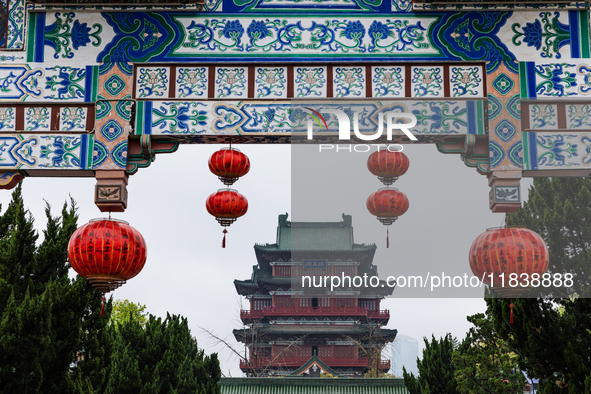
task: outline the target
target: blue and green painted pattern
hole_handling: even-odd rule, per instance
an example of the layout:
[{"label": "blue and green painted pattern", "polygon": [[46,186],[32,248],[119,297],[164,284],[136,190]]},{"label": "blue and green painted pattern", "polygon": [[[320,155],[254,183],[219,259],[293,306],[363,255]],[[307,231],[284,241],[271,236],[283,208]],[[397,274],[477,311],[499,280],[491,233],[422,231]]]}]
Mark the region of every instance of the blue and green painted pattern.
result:
[{"label": "blue and green painted pattern", "polygon": [[[189,102],[175,101],[140,101],[136,103],[135,134],[162,135],[194,135],[245,134],[306,133],[307,117],[299,105],[293,104],[289,101],[264,102],[256,101],[193,101]],[[411,112],[417,117],[417,125],[411,130],[418,135],[486,135],[484,108],[485,100],[451,101],[366,101],[357,103],[353,100],[342,104],[338,107],[352,118],[354,111],[359,114],[360,132],[373,135],[378,126],[378,117],[380,112]],[[330,132],[338,133],[338,123],[334,115],[325,114]],[[322,104],[309,104],[322,112]],[[327,103],[324,107],[331,108],[335,103]]]},{"label": "blue and green painted pattern", "polygon": [[586,169],[591,168],[591,133],[587,132],[522,132],[523,142],[523,152],[524,170],[561,170],[566,168],[577,169]]},{"label": "blue and green painted pattern", "polygon": [[554,98],[559,97],[588,96],[591,92],[591,62],[572,59],[564,62],[547,63],[519,62],[520,78],[520,90],[521,98],[539,98],[543,97]]},{"label": "blue and green painted pattern", "polygon": [[0,101],[65,102],[95,102],[97,97],[98,73],[98,66],[90,66],[74,67],[63,65],[48,66],[44,64],[36,64],[31,63],[24,65],[0,65]]},{"label": "blue and green painted pattern", "polygon": [[83,134],[79,135],[57,134],[34,135],[28,134],[0,134],[0,170],[12,170],[19,169],[23,170],[34,169],[69,170],[86,170],[92,168],[93,135]]},{"label": "blue and green painted pattern", "polygon": [[[530,59],[557,59],[566,57],[579,58],[589,57],[589,29],[580,22],[589,18],[586,11],[535,12],[521,12],[518,17],[511,12],[406,13],[398,15],[358,13],[322,14],[321,18],[309,13],[260,13],[244,14],[173,12],[115,12],[91,13],[79,11],[64,13],[31,13],[27,61],[42,62],[54,58],[77,60],[80,56],[99,62],[179,62],[204,59],[208,62],[222,61],[251,61],[262,62],[273,60],[301,61],[324,58],[336,60],[435,60],[489,61],[492,68],[501,60],[516,60],[525,56]],[[512,34],[512,43],[507,43],[499,37]],[[524,16],[535,22],[522,22]]]}]

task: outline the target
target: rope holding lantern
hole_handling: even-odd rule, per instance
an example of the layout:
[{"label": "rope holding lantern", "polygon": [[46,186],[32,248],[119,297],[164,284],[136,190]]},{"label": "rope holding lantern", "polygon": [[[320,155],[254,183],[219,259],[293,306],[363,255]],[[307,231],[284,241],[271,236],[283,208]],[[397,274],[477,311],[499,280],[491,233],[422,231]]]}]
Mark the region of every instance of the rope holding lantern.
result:
[{"label": "rope holding lantern", "polygon": [[216,218],[220,225],[224,227],[223,233],[222,248],[225,248],[226,242],[226,235],[228,232],[226,228],[230,226],[235,221],[246,213],[248,209],[248,202],[246,198],[235,190],[231,189],[220,189],[215,193],[211,194],[206,201],[206,208],[209,213]]},{"label": "rope holding lantern", "polygon": [[[387,187],[378,190],[369,196],[366,202],[366,206],[370,213],[377,217],[378,220],[384,225],[389,226],[394,223],[397,219],[407,211],[409,207],[409,201],[405,194],[394,188]],[[389,228],[387,228],[387,232],[386,243],[388,249],[389,247]]]},{"label": "rope holding lantern", "polygon": [[68,245],[68,258],[70,265],[77,273],[83,277],[96,289],[102,293],[101,316],[104,316],[105,294],[123,285],[128,280],[136,276],[144,267],[147,257],[147,249],[145,241],[141,233],[124,221],[110,219],[95,219],[77,229],[70,238]]},{"label": "rope holding lantern", "polygon": [[[474,275],[481,279],[484,284],[491,286],[494,293],[501,297],[510,298],[510,324],[513,324],[513,317],[514,299],[519,298],[529,291],[529,280],[535,273],[541,277],[547,271],[549,264],[549,254],[547,246],[542,237],[534,231],[520,227],[506,228],[490,228],[476,238],[472,244],[469,254],[470,267]],[[508,286],[508,279],[512,273],[516,275],[517,286]]]}]

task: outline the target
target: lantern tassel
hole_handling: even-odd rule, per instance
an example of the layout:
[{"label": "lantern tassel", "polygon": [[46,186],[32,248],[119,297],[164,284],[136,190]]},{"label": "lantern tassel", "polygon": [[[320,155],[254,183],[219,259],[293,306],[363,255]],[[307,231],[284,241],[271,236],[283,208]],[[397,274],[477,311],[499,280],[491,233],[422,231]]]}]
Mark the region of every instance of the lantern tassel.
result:
[{"label": "lantern tassel", "polygon": [[387,248],[389,248],[389,228],[387,228],[387,237],[386,242],[387,240],[386,245],[387,243]]},{"label": "lantern tassel", "polygon": [[222,244],[222,248],[225,248],[226,244],[226,237],[227,231],[225,228],[223,231],[224,234]]},{"label": "lantern tassel", "polygon": [[101,311],[100,316],[103,317],[104,317],[104,312],[105,302],[106,300],[103,294],[102,300]]},{"label": "lantern tassel", "polygon": [[514,304],[511,302],[509,306],[510,306],[510,324],[513,324],[513,310]]}]

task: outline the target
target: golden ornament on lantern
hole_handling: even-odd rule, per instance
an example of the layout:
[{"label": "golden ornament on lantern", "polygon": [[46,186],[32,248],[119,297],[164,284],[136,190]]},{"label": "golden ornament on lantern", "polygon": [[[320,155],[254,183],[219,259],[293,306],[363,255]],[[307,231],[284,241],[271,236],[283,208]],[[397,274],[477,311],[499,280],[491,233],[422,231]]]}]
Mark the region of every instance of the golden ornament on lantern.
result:
[{"label": "golden ornament on lantern", "polygon": [[[379,221],[388,227],[409,209],[409,201],[405,194],[394,188],[387,188],[389,187],[380,189],[369,196],[366,202],[366,207],[372,215],[376,216]],[[387,229],[387,247],[389,247],[389,229]]]},{"label": "golden ornament on lantern", "polygon": [[147,249],[145,241],[141,234],[126,222],[112,219],[95,219],[77,229],[70,238],[68,246],[68,258],[70,266],[80,275],[84,277],[92,286],[103,293],[101,316],[104,312],[105,294],[119,287],[138,274],[144,267],[147,257]]}]

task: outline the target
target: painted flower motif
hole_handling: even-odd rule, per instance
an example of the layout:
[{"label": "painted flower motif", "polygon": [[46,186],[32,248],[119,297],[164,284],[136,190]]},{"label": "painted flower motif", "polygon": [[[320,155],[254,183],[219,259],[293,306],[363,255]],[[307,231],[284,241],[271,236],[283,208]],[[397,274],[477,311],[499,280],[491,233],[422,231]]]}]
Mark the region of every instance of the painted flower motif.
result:
[{"label": "painted flower motif", "polygon": [[571,144],[564,141],[562,136],[558,136],[551,151],[555,156],[555,160],[559,162],[561,166],[565,164],[566,159],[574,156],[578,156],[577,149],[577,144]]},{"label": "painted flower motif", "polygon": [[393,73],[391,72],[384,72],[384,74],[382,80],[383,83],[389,84],[394,82],[394,78],[392,76]]},{"label": "painted flower motif", "polygon": [[3,122],[9,118],[9,112],[12,112],[12,110],[8,108],[0,108],[0,121]]},{"label": "painted flower motif", "polygon": [[[583,106],[577,105],[578,106],[574,106],[574,110],[573,115],[577,118],[582,118],[586,116],[588,116],[587,115],[586,111],[583,111]],[[588,146],[587,149],[589,148]],[[571,107],[572,109],[572,106]]]},{"label": "painted flower motif", "polygon": [[275,116],[276,110],[275,108],[271,107],[270,107],[265,111],[263,113],[268,123],[268,125],[272,122]]},{"label": "painted flower motif", "polygon": [[189,113],[189,106],[182,106],[179,110],[178,115],[175,117],[178,122],[178,126],[180,129],[188,131],[190,128],[190,124],[195,125],[205,126],[207,118],[207,111],[192,110]]},{"label": "painted flower motif", "polygon": [[527,43],[528,46],[534,46],[538,51],[541,47],[542,43],[542,27],[540,21],[536,19],[534,23],[526,23],[526,27],[523,27],[524,37],[523,41]]},{"label": "painted flower motif", "polygon": [[374,21],[371,25],[368,32],[370,36],[374,38],[375,39],[385,39],[389,36],[390,32],[390,30],[388,26],[378,21]]},{"label": "painted flower motif", "polygon": [[344,33],[345,37],[351,40],[360,40],[364,37],[365,33],[365,28],[361,22],[359,21],[352,21],[348,22],[345,28]]},{"label": "painted flower motif", "polygon": [[229,39],[238,39],[243,35],[244,31],[244,29],[239,20],[234,20],[236,21],[228,21],[225,26],[223,30],[222,29],[223,36]]},{"label": "painted flower motif", "polygon": [[460,79],[462,83],[467,84],[471,82],[472,81],[472,77],[471,77],[470,73],[466,72],[462,73],[461,72],[461,77]]},{"label": "painted flower motif", "polygon": [[318,80],[315,77],[313,72],[307,72],[306,75],[306,77],[304,81],[309,84],[313,84]]},{"label": "painted flower motif", "polygon": [[254,40],[266,37],[268,33],[268,29],[266,26],[264,21],[257,21],[253,20],[247,29],[247,33],[250,38]]},{"label": "painted flower motif", "polygon": [[276,81],[277,83],[277,79],[273,76],[267,76],[265,80],[264,80],[267,84],[271,85],[275,83]]},{"label": "painted flower motif", "polygon": [[307,116],[302,109],[298,108],[294,109],[296,110],[290,110],[289,117],[290,121],[296,123],[300,120],[305,119]]},{"label": "painted flower motif", "polygon": [[469,29],[469,23],[461,23],[455,31],[451,33],[451,37],[463,48],[469,50],[470,46],[470,42],[473,36]]},{"label": "painted flower motif", "polygon": [[75,20],[71,32],[72,44],[74,49],[77,50],[81,46],[86,46],[87,43],[90,43],[90,32],[91,28],[87,27],[87,23],[80,23],[79,20]]},{"label": "painted flower motif", "polygon": [[576,77],[576,73],[571,73],[564,69],[562,64],[558,64],[552,69],[546,68],[543,76],[545,80],[538,88],[538,91],[542,91],[547,88],[549,91],[555,90],[557,92],[552,94],[558,96],[570,95],[570,93],[565,92],[566,89],[577,86]]},{"label": "painted flower motif", "polygon": [[238,80],[236,77],[234,72],[228,72],[226,80],[227,83],[231,85],[235,84]]},{"label": "painted flower motif", "polygon": [[[64,142],[61,137],[56,137],[54,141],[52,145],[44,145],[41,146],[40,158],[48,158],[51,153],[55,154],[52,160],[53,165],[57,167],[64,161],[64,154],[66,153],[66,149],[64,147]],[[53,150],[51,149],[53,144]]]},{"label": "painted flower motif", "polygon": [[61,67],[57,78],[59,78],[59,83],[54,83],[58,80],[53,81],[51,77],[46,77],[46,87],[51,87],[51,88],[59,86],[57,90],[59,99],[63,98],[69,95],[71,89],[79,96],[78,92],[76,92],[76,85],[74,81],[72,81],[74,75],[71,75],[65,67]]},{"label": "painted flower motif", "polygon": [[349,84],[352,84],[357,80],[353,77],[352,72],[347,72],[345,77],[343,81]]}]

